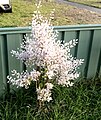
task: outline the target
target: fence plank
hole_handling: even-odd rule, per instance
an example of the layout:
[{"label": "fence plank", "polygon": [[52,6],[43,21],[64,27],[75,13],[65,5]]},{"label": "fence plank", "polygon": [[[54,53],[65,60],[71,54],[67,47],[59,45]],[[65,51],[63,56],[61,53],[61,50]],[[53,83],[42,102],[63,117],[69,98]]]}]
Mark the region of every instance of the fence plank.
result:
[{"label": "fence plank", "polygon": [[89,56],[89,49],[91,42],[91,37],[93,34],[93,32],[89,30],[87,31],[80,31],[79,40],[78,46],[77,57],[79,59],[84,59],[84,63],[83,63],[81,67],[80,65],[80,70],[82,75],[86,77],[87,75],[88,66]]},{"label": "fence plank", "polygon": [[64,38],[64,30],[63,32],[61,31],[59,32],[58,33],[57,40],[63,40]]},{"label": "fence plank", "polygon": [[[13,58],[11,52],[13,50],[17,50],[17,48],[20,48],[20,44],[23,39],[23,34],[8,34],[7,37],[7,42],[8,56],[9,71],[9,75],[11,75],[11,71],[15,69],[16,70],[19,72],[22,72],[23,70],[23,63],[18,59],[14,56]],[[11,85],[10,88],[11,92],[13,90],[16,90],[16,87]]]},{"label": "fence plank", "polygon": [[7,53],[6,49],[7,51],[7,46],[5,38],[5,35],[0,35],[0,97],[2,95],[7,86],[6,82],[7,84],[8,67],[7,55],[6,51]]},{"label": "fence plank", "polygon": [[101,47],[101,30],[95,30],[94,33],[92,45],[91,50],[90,58],[88,68],[88,72],[87,77],[89,78],[95,75],[96,75],[97,71],[97,70],[99,59]]},{"label": "fence plank", "polygon": [[101,64],[100,66],[99,77],[101,77]]},{"label": "fence plank", "polygon": [[[64,35],[64,40],[65,42],[69,42],[71,40],[75,39],[79,39],[78,31],[66,31]],[[75,47],[71,49],[71,53],[75,58],[76,56],[76,54],[78,45],[75,46]]]},{"label": "fence plank", "polygon": [[15,58],[15,55],[13,58],[11,52],[13,50],[18,50],[19,47],[20,49],[20,44],[23,38],[22,34],[9,34],[11,35],[7,35],[7,43],[8,47],[7,45],[8,52],[8,56],[9,70],[9,75],[11,71],[11,70],[15,69],[20,72],[21,72],[23,68],[21,67],[23,66],[21,61]]}]

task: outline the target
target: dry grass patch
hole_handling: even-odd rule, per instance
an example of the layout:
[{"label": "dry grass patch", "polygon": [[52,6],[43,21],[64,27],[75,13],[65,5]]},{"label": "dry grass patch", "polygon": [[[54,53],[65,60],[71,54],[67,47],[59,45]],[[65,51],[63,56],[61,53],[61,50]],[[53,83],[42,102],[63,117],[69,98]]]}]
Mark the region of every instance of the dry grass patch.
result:
[{"label": "dry grass patch", "polygon": [[[41,10],[41,11],[44,16],[48,17],[50,16],[50,12],[55,8],[54,19],[52,20],[52,24],[56,26],[61,25],[67,25],[84,24],[100,24],[101,22],[101,15],[87,10],[79,9],[75,7],[74,7],[64,4],[53,2],[44,2],[42,7]],[[32,20],[32,17],[35,10],[35,5],[34,0],[25,0],[27,1],[21,0],[12,0],[13,13],[8,13],[0,14],[0,27],[9,27],[14,26],[12,27],[25,26],[29,26]]]},{"label": "dry grass patch", "polygon": [[84,4],[91,6],[92,6],[96,7],[101,8],[101,0],[69,0],[67,1],[71,1]]}]

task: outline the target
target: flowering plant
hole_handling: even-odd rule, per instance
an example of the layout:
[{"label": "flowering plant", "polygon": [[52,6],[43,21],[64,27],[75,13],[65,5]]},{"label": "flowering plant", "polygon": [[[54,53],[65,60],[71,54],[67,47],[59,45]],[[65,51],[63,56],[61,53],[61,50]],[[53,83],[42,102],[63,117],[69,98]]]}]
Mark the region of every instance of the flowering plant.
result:
[{"label": "flowering plant", "polygon": [[[16,56],[16,58],[22,60],[25,64],[27,67],[31,67],[32,69],[29,73],[27,70],[20,73],[15,70],[12,71],[12,76],[8,76],[9,82],[18,87],[25,87],[25,89],[29,89],[28,88],[33,81],[34,81],[36,85],[37,99],[37,100],[41,102],[39,103],[47,101],[49,102],[52,100],[51,91],[56,83],[59,85],[67,86],[72,86],[73,84],[72,80],[79,77],[79,72],[78,74],[77,69],[83,62],[83,60],[81,59],[74,59],[70,53],[70,49],[76,45],[78,41],[76,40],[71,40],[70,42],[61,44],[61,41],[57,39],[58,32],[53,30],[53,28],[48,19],[43,17],[39,11],[37,8],[37,10],[33,16],[32,25],[32,31],[30,36],[26,36],[26,41],[22,42],[21,47],[19,51],[16,51],[12,50],[12,54]],[[40,4],[38,4],[37,7],[38,9],[40,5]]]}]

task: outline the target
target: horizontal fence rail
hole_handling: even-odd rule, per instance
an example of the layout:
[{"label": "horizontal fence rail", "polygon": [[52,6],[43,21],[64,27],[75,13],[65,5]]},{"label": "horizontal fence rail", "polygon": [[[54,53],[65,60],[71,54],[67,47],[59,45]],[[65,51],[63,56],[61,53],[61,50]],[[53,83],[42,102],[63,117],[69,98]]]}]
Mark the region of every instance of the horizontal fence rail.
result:
[{"label": "horizontal fence rail", "polygon": [[[67,42],[73,39],[78,39],[78,43],[71,51],[72,55],[75,57],[79,58],[84,59],[84,64],[81,66],[80,67],[79,71],[81,72],[82,76],[89,78],[91,78],[95,76],[100,76],[101,74],[101,25],[78,25],[74,26],[54,26],[53,29],[59,31],[58,39]],[[25,66],[23,65],[21,61],[18,60],[14,57],[12,57],[11,52],[11,50],[16,50],[20,47],[20,43],[21,43],[23,39],[25,34],[27,34],[31,33],[31,27],[19,27],[15,28],[0,28],[0,93],[1,95],[7,86],[9,87],[7,84],[7,75],[9,75],[11,74],[11,70],[15,69],[20,72],[24,70]]]}]

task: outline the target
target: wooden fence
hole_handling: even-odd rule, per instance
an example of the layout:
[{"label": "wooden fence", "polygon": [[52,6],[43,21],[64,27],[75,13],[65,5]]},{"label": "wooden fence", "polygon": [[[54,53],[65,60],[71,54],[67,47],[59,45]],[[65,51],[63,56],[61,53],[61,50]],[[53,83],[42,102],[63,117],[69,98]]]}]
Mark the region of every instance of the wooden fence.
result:
[{"label": "wooden fence", "polygon": [[[83,76],[89,78],[101,75],[101,25],[78,25],[74,26],[57,26],[53,28],[59,31],[59,34],[58,39],[63,40],[67,42],[72,39],[78,39],[79,41],[79,42],[76,47],[74,47],[71,51],[72,55],[78,58],[82,58],[85,60],[84,64],[80,67],[80,71]],[[4,89],[5,91],[5,87],[8,87],[9,89],[9,85],[7,85],[7,81],[6,76],[11,74],[11,70],[16,69],[21,72],[24,68],[23,64],[18,60],[14,57],[12,57],[11,50],[17,50],[18,47],[19,49],[20,44],[23,39],[25,34],[27,33],[28,35],[31,31],[31,27],[20,27],[16,28],[0,28],[0,93],[1,95]]]}]

